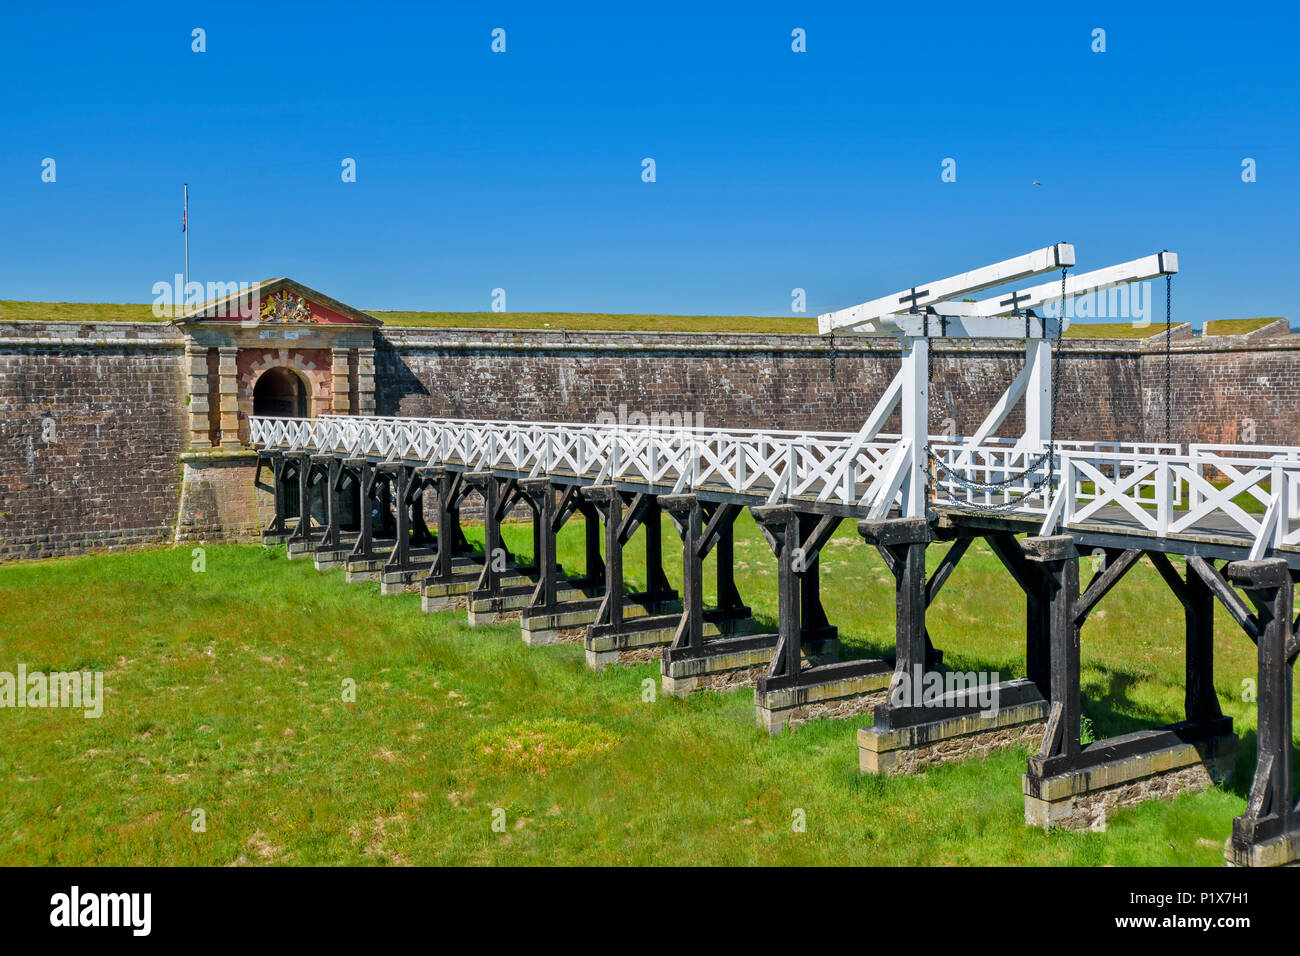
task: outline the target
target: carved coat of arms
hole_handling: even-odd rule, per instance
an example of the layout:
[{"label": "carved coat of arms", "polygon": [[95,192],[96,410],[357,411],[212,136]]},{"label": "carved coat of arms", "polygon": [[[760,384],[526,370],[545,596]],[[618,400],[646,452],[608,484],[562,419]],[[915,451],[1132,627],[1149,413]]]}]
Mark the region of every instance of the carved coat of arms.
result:
[{"label": "carved coat of arms", "polygon": [[263,302],[259,315],[261,321],[269,323],[302,323],[311,321],[310,307],[304,298],[291,291],[275,292]]}]

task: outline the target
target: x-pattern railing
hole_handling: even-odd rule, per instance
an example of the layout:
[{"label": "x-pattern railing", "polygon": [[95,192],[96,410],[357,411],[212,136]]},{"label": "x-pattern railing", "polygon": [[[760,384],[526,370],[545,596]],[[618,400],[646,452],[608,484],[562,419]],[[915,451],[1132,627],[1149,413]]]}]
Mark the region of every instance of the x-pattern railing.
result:
[{"label": "x-pattern railing", "polygon": [[[341,453],[530,476],[569,476],[594,482],[620,481],[679,492],[722,492],[769,503],[791,500],[849,505],[882,516],[897,502],[912,450],[898,436],[882,435],[868,442],[848,433],[485,420],[325,416],[311,419],[251,418],[251,438],[257,447]],[[1012,440],[993,438],[975,447],[959,438],[930,436],[931,482],[935,505],[1041,516],[1043,532],[1101,522],[1126,525],[1161,537],[1213,533],[1250,537],[1255,557],[1271,548],[1300,546],[1300,447],[1194,444],[1185,452],[1174,444],[1056,441],[1054,458],[1045,461],[1043,448],[1021,448]]]}]

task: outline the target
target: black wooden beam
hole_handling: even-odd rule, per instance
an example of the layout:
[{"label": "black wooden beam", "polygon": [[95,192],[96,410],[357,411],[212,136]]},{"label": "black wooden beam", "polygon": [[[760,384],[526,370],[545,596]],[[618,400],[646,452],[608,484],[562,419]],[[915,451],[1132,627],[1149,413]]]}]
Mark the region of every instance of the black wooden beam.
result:
[{"label": "black wooden beam", "polygon": [[1106,568],[1094,576],[1081,596],[1075,601],[1073,611],[1075,626],[1082,626],[1090,613],[1100,601],[1128,572],[1142,556],[1143,551],[1133,549],[1122,552],[1115,560],[1108,560]]},{"label": "black wooden beam", "polygon": [[1260,626],[1256,617],[1249,612],[1249,608],[1221,573],[1209,562],[1199,556],[1192,556],[1187,559],[1188,568],[1198,575],[1252,641],[1258,644],[1260,631]]}]

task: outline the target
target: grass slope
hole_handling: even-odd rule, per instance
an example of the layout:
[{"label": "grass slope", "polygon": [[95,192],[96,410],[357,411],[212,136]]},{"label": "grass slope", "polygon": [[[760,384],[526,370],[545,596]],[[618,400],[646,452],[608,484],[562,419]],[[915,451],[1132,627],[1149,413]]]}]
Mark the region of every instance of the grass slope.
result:
[{"label": "grass slope", "polygon": [[[630,314],[445,312],[370,310],[370,314],[393,327],[536,330],[663,332],[817,334],[817,321],[815,316],[699,316]],[[28,302],[0,299],[0,321],[133,322],[161,322],[169,319],[155,317],[149,304]],[[1156,323],[1140,328],[1128,323],[1075,323],[1066,331],[1066,337],[1142,339],[1162,333],[1163,326]],[[1214,327],[1212,334],[1240,334],[1266,324],[1274,319],[1237,319],[1206,324]]]},{"label": "grass slope", "polygon": [[[0,749],[0,864],[941,864],[1222,864],[1222,842],[1242,807],[1252,761],[1254,705],[1241,702],[1241,680],[1254,674],[1254,649],[1243,635],[1219,621],[1217,687],[1244,740],[1234,787],[1119,813],[1106,833],[1048,835],[1023,825],[1023,750],[907,778],[863,778],[856,769],[856,721],[818,721],[772,739],[755,726],[751,691],[644,700],[658,685],[658,664],[589,673],[578,644],[527,650],[512,625],[468,629],[463,612],[421,613],[417,595],[390,596],[258,546],[208,546],[204,573],[194,572],[190,549],[161,549],[0,567],[0,670],[104,670],[107,700],[99,721],[68,710],[0,710],[7,745]],[[1182,625],[1176,604],[1150,568],[1142,565],[1091,616],[1083,640],[1084,683],[1095,728],[1102,736],[1181,717]],[[930,617],[930,630],[954,667],[1023,673],[1023,604],[990,553],[976,546],[958,568]],[[824,600],[851,657],[876,653],[892,644],[892,584],[882,564],[846,525],[824,551]],[[737,573],[743,596],[770,623],[776,611],[773,562],[750,520],[738,526]],[[572,572],[581,568],[581,525],[566,527],[561,559]],[[531,530],[509,526],[510,546],[526,552]],[[356,680],[356,703],[342,701],[343,680]],[[206,812],[206,832],[192,831],[193,808]],[[806,833],[791,828],[796,809],[806,814]],[[629,585],[640,572],[629,551]]]}]

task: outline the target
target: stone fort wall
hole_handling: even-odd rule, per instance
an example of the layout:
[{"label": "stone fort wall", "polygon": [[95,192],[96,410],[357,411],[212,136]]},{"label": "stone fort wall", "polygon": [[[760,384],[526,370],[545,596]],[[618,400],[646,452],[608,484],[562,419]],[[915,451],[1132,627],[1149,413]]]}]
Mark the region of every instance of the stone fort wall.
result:
[{"label": "stone fort wall", "polygon": [[[172,540],[180,528],[211,540],[252,535],[263,519],[255,494],[220,484],[182,490],[180,459],[187,436],[185,341],[178,329],[156,324],[0,322],[0,561]],[[406,329],[393,327],[375,334],[376,414],[584,421],[624,412],[667,415],[708,426],[857,430],[898,365],[897,345],[892,342],[789,336]],[[1172,420],[1174,441],[1300,444],[1300,335],[1192,338],[1185,331],[1172,342]],[[1164,341],[1072,339],[1062,348],[1057,432],[1064,438],[1158,441],[1164,437]],[[1020,343],[994,341],[974,346],[948,343],[935,349],[931,427],[971,431],[1024,363]],[[251,484],[252,468],[245,461],[226,475],[230,482]],[[1016,412],[1003,431],[1020,427]]]}]

